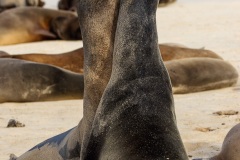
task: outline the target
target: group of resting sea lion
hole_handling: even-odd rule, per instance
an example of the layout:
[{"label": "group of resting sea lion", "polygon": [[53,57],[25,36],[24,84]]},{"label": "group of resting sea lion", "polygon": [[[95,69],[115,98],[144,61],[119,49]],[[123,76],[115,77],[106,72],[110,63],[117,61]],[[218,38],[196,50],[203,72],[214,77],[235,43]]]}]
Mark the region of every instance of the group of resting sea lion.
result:
[{"label": "group of resting sea lion", "polygon": [[[82,40],[81,31],[78,23],[77,16],[74,12],[76,11],[77,0],[59,0],[58,6],[59,10],[40,8],[43,7],[45,3],[41,0],[0,0],[0,12],[4,12],[0,14],[0,34],[1,36],[0,41],[0,45],[7,45],[39,41],[51,39],[50,40],[58,39],[67,40]],[[161,0],[158,5],[165,5],[173,2],[176,0]],[[59,11],[61,10],[66,10],[67,11]]]},{"label": "group of resting sea lion", "polygon": [[[79,19],[83,35],[84,53],[84,114],[83,118],[75,128],[47,140],[34,147],[18,158],[18,160],[32,160],[53,159],[55,160],[70,159],[160,159],[187,160],[188,158],[176,125],[174,106],[172,99],[171,83],[159,52],[159,47],[157,43],[155,13],[158,0],[150,0],[147,4],[145,0],[136,0],[106,1],[100,4],[93,0],[86,1],[80,0],[83,3],[78,7]],[[237,125],[228,134],[223,145],[223,149],[220,154],[212,159],[221,160],[225,159],[234,160],[238,158],[240,154],[232,149],[240,145],[236,141],[239,137],[239,125]],[[99,21],[98,25],[90,25],[93,20]],[[107,8],[107,12],[102,8]],[[102,30],[99,34],[98,30]]]},{"label": "group of resting sea lion", "polygon": [[[16,102],[58,100],[63,99],[84,98],[84,117],[75,128],[42,142],[18,158],[18,160],[35,160],[50,159],[54,160],[97,159],[165,159],[184,160],[188,159],[176,123],[172,93],[187,93],[231,86],[237,83],[238,74],[234,67],[225,61],[218,55],[210,51],[202,49],[193,49],[163,44],[158,46],[155,14],[158,4],[158,0],[105,0],[100,3],[96,0],[79,0],[78,13],[79,19],[72,13],[61,11],[45,10],[29,7],[28,10],[35,21],[24,20],[25,12],[22,8],[11,9],[0,14],[0,22],[5,17],[11,15],[16,23],[21,23],[18,16],[22,16],[23,23],[33,25],[33,30],[22,30],[9,21],[4,29],[0,29],[0,34],[4,36],[8,33],[17,39],[7,38],[0,39],[0,45],[14,44],[49,39],[57,37],[64,39],[70,35],[74,37],[83,38],[84,47],[70,52],[55,55],[43,54],[34,54],[12,55],[0,51],[0,77],[0,81],[0,103],[9,101]],[[234,160],[239,156],[237,139],[239,139],[240,125],[236,125],[229,133],[224,141],[221,153],[211,160]],[[11,33],[10,27],[20,31]],[[160,3],[167,3],[167,1],[160,1]],[[17,37],[25,37],[24,40]],[[70,10],[77,10],[69,7]],[[78,27],[78,20],[81,26]],[[16,94],[16,90],[21,91]]]},{"label": "group of resting sea lion", "polygon": [[[1,97],[0,102],[28,102],[37,101],[56,100],[77,99],[82,98],[83,92],[84,84],[82,80],[83,78],[83,66],[84,58],[83,47],[69,52],[57,54],[24,54],[12,55],[2,52],[0,62],[1,73],[0,77],[2,80],[0,84],[1,89],[0,93]],[[171,80],[173,93],[189,93],[232,86],[238,81],[238,74],[235,68],[230,63],[226,62],[219,56],[215,53],[211,51],[203,49],[196,49],[186,48],[164,44],[160,44],[159,47],[161,55]],[[18,94],[14,94],[16,89],[20,92]],[[37,79],[38,75],[42,75],[43,76]],[[19,72],[14,72],[14,70],[19,70]],[[6,76],[6,72],[8,72],[8,76]],[[60,75],[65,74],[65,77]],[[66,83],[62,83],[63,80]]]}]

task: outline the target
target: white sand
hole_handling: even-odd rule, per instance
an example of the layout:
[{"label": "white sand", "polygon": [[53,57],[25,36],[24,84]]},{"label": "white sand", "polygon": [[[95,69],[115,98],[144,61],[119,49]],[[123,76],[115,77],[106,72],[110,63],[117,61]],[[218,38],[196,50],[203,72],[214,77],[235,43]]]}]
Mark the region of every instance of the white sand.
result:
[{"label": "white sand", "polygon": [[[240,6],[239,0],[180,0],[178,2],[165,8],[158,9],[157,16],[159,42],[163,43],[167,42],[180,43],[190,47],[197,48],[203,47],[214,51],[235,66],[240,74]],[[226,116],[218,116],[211,114],[216,111],[233,109],[232,110],[240,111],[240,80],[237,85],[238,86],[222,89],[182,95],[175,95],[175,104],[179,130],[188,153],[193,157],[210,157],[216,154],[220,150],[223,139],[230,128],[235,124],[240,122],[240,115]],[[10,153],[14,153],[20,155],[35,145],[44,140],[69,129],[77,124],[82,116],[82,100],[76,100],[72,101],[45,102],[31,103],[6,103],[0,104],[0,160],[8,159]],[[81,41],[70,42],[62,41],[51,41],[47,42],[42,42],[0,47],[0,49],[14,54],[21,53],[37,52],[48,53],[59,53],[72,50],[83,46]],[[16,119],[26,124],[25,128],[5,128],[10,118]],[[194,129],[204,127],[205,128],[209,127],[216,130],[209,132],[201,132]]]}]

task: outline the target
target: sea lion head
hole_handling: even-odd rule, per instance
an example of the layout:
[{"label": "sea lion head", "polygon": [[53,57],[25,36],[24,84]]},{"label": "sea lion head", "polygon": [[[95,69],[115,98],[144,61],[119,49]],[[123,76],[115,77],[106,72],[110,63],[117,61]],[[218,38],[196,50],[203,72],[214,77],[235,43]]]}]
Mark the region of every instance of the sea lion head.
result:
[{"label": "sea lion head", "polygon": [[65,40],[81,40],[82,38],[81,32],[77,16],[65,17],[61,17],[61,16],[52,20],[51,25],[52,30],[60,39]]}]

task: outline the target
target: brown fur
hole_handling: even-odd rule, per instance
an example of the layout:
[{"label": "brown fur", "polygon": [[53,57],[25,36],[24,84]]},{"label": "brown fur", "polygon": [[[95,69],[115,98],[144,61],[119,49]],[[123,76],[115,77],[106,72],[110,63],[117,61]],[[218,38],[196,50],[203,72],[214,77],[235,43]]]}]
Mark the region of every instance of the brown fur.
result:
[{"label": "brown fur", "polygon": [[42,7],[45,5],[45,2],[41,0],[0,0],[0,12],[2,12],[8,9],[10,9],[18,7],[27,7],[31,6]]},{"label": "brown fur", "polygon": [[163,60],[166,61],[179,59],[195,57],[205,57],[212,58],[223,59],[220,56],[213,52],[209,50],[201,49],[195,49],[180,47],[166,45],[162,45],[160,44],[159,46]]}]

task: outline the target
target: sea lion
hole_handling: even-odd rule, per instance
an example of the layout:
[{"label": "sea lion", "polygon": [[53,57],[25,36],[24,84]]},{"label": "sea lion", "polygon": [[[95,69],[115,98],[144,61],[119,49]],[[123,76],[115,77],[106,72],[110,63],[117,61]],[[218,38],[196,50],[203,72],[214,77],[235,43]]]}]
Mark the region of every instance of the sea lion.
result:
[{"label": "sea lion", "polygon": [[26,7],[30,6],[43,7],[45,4],[45,2],[41,0],[0,0],[0,12],[5,10],[8,9],[14,8],[17,7]]},{"label": "sea lion", "polygon": [[21,60],[13,59],[0,59],[0,94],[0,103],[5,102],[24,102],[47,101],[73,99],[79,99],[83,97],[83,75],[77,74],[54,66]]},{"label": "sea lion", "polygon": [[168,71],[172,84],[174,94],[196,92],[227,87],[231,86],[237,83],[238,77],[238,73],[236,69],[229,63],[225,61],[217,59],[209,58],[185,58],[187,59],[174,60],[165,62],[166,67]]},{"label": "sea lion", "polygon": [[[74,40],[82,36],[78,35],[76,23],[78,27],[78,22],[76,18],[77,16],[71,12],[67,11],[60,11],[56,10],[39,8],[35,7],[21,7],[9,10],[8,10],[0,14],[0,34],[1,36],[0,41],[0,45],[6,45],[22,43],[38,41],[50,39],[65,39],[67,40],[72,39]],[[64,23],[64,26],[59,23],[63,21],[72,22],[73,18],[75,21],[74,28],[71,23]],[[66,28],[73,28],[73,31],[66,30]],[[66,32],[71,33],[69,36],[65,36]],[[72,32],[76,32],[76,35],[72,36]],[[71,19],[65,21],[62,19]],[[70,27],[66,27],[67,24]],[[63,17],[65,18],[58,18]]]},{"label": "sea lion", "polygon": [[217,155],[211,158],[197,158],[192,160],[239,160],[240,154],[240,123],[230,129],[230,130],[227,134],[222,145],[221,152]]},{"label": "sea lion", "polygon": [[[9,58],[13,58],[31,61],[49,64],[57,66],[71,71],[79,73],[83,73],[83,61],[84,57],[83,48],[80,48],[69,52],[57,54],[38,54],[34,53],[30,54],[24,54],[12,55],[6,56],[8,55],[2,56],[0,54],[0,58],[8,57]],[[220,56],[213,52],[209,50],[198,49],[184,48],[176,46],[172,46],[168,44],[159,44],[159,47],[163,61],[166,61],[180,59],[192,57],[204,57],[222,59]]]},{"label": "sea lion", "polygon": [[[157,39],[156,21],[155,19],[158,0],[123,0],[117,1],[107,0],[97,4],[98,0],[80,0],[80,3],[78,12],[83,38],[85,60],[84,61],[85,75],[84,80],[85,84],[84,97],[84,116],[77,127],[58,136],[52,138],[38,145],[18,158],[26,160],[32,159],[36,160],[49,159],[80,159],[84,160],[95,159],[169,159],[188,160],[187,156],[178,131],[176,124],[170,81],[166,70],[159,54]],[[97,21],[96,25],[91,24]]]},{"label": "sea lion", "polygon": [[174,105],[169,77],[160,55],[159,51],[155,17],[158,0],[121,0],[118,14],[118,21],[115,36],[113,56],[112,73],[110,79],[103,94],[95,116],[86,149],[82,151],[82,159],[169,159],[184,160],[188,159],[177,128],[174,109]]}]

